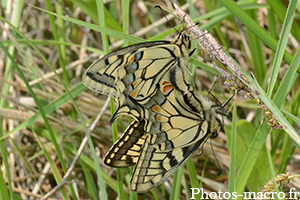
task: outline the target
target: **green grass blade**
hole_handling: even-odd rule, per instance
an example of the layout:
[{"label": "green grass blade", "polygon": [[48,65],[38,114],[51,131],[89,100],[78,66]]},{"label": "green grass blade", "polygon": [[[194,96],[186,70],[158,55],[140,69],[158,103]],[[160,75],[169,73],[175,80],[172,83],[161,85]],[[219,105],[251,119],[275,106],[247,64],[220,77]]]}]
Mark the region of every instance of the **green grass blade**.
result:
[{"label": "green grass blade", "polygon": [[57,14],[40,8],[33,6],[31,6],[37,9],[53,15],[59,17],[63,19],[79,25],[86,27],[99,32],[104,33],[113,37],[121,39],[121,38],[135,43],[144,42],[145,42],[145,40],[141,38],[126,34],[123,33],[115,30],[96,25],[81,21],[73,18],[62,16]]},{"label": "green grass blade", "polygon": [[298,49],[298,50],[296,53],[292,62],[283,78],[274,96],[274,103],[280,107],[282,106],[286,97],[290,92],[294,83],[295,83],[296,79],[298,77],[297,73],[296,75],[297,69],[300,64],[300,49]]},{"label": "green grass blade", "polygon": [[[276,49],[278,44],[276,40],[271,37],[270,36],[264,29],[257,24],[256,24],[254,20],[247,15],[237,4],[232,1],[220,0],[221,3],[236,17],[248,28],[256,35],[274,51],[276,51]],[[288,63],[292,63],[291,62],[293,58],[291,54],[286,51],[285,51],[283,59]],[[298,74],[300,70],[300,68],[299,67],[298,70]]]},{"label": "green grass blade", "polygon": [[[257,191],[258,188],[257,183],[259,183],[261,187],[270,176],[268,176],[268,168],[264,167],[262,172],[262,166],[267,166],[262,162],[267,162],[266,155],[265,153],[260,155],[260,153],[265,144],[265,141],[271,127],[267,127],[265,120],[263,123],[258,129],[255,134],[255,128],[250,126],[244,120],[238,121],[238,129],[237,129],[239,133],[246,133],[248,134],[238,135],[237,142],[239,150],[237,150],[238,154],[237,165],[239,169],[236,179],[236,189],[237,195],[242,194],[245,188],[248,179],[255,182],[248,182],[248,187],[250,187],[252,191]],[[257,177],[254,179],[249,179],[251,173],[255,174],[251,176]],[[227,133],[231,130],[226,126],[225,129]],[[261,155],[259,162],[256,161]],[[238,139],[241,138],[242,140]],[[260,177],[260,179],[257,178]]]},{"label": "green grass blade", "polygon": [[[231,138],[230,145],[230,157],[231,155],[230,164],[229,178],[228,189],[229,193],[234,194],[232,193],[236,191],[235,175],[236,163],[236,157],[237,147],[236,149],[237,141],[237,127],[236,123],[237,117],[236,103],[236,99],[235,97],[234,100],[234,104],[232,120]],[[236,93],[235,96],[236,97]]]},{"label": "green grass blade", "polygon": [[281,33],[280,38],[276,51],[275,57],[273,63],[272,70],[269,83],[268,92],[268,96],[271,97],[271,95],[275,86],[276,81],[283,56],[284,53],[287,45],[288,39],[292,25],[295,11],[296,7],[297,0],[291,0],[290,2],[283,26]]},{"label": "green grass blade", "polygon": [[174,172],[173,177],[174,179],[171,190],[170,200],[176,200],[180,199],[181,185],[181,180],[183,173],[183,166],[182,166],[178,168],[176,172]]},{"label": "green grass blade", "polygon": [[[283,22],[286,16],[286,12],[289,12],[286,9],[286,7],[281,1],[277,0],[267,0],[268,4],[269,4],[276,14],[277,17]],[[295,22],[292,26],[291,32],[293,36],[297,39],[298,43],[300,40],[300,28]]]}]

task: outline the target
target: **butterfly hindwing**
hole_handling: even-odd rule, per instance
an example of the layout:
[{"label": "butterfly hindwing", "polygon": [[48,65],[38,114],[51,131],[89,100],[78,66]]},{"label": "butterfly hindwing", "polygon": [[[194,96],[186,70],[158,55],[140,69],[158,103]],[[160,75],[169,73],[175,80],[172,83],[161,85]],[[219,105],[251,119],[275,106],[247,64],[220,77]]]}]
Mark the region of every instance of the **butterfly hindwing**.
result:
[{"label": "butterfly hindwing", "polygon": [[141,193],[145,192],[155,187],[160,184],[180,167],[192,154],[197,148],[201,145],[202,141],[198,141],[197,143],[181,148],[172,149],[167,151],[161,151],[154,147],[149,144],[147,138],[145,143],[141,151],[141,154],[136,165],[130,182],[130,186],[131,190]]},{"label": "butterfly hindwing", "polygon": [[[219,132],[220,126],[216,118],[214,104],[203,97],[199,95],[194,94],[193,89],[183,78],[186,70],[178,67],[170,70],[161,80],[157,87],[156,93],[148,101],[144,107],[145,119],[146,123],[144,128],[147,135],[145,142],[140,152],[140,155],[133,172],[130,186],[132,191],[141,192],[145,192],[155,187],[161,183],[182,165],[203,142],[215,132]],[[177,76],[177,79],[172,76]]]},{"label": "butterfly hindwing", "polygon": [[[151,137],[150,144],[155,146],[161,150],[184,147],[195,143],[204,137],[208,131],[209,125],[206,119],[208,117],[206,113],[206,108],[203,107],[203,102],[207,108],[212,107],[213,103],[208,101],[201,96],[194,94],[191,86],[187,83],[185,83],[181,80],[185,69],[175,68],[171,70],[170,75],[169,74],[162,78],[157,93],[147,103],[144,108],[145,118],[148,123],[146,123],[145,130]],[[169,80],[174,79],[169,77],[169,76],[176,73],[171,72],[174,71],[179,71],[175,74],[183,74],[172,84]]]},{"label": "butterfly hindwing", "polygon": [[122,168],[124,167],[128,167],[136,164],[137,160],[140,155],[140,151],[144,143],[146,136],[146,134],[144,134],[144,126],[145,122],[144,121],[138,122],[139,121],[135,121],[131,123],[131,124],[125,131],[115,144],[114,144],[106,155],[104,159],[104,163],[109,166]]}]

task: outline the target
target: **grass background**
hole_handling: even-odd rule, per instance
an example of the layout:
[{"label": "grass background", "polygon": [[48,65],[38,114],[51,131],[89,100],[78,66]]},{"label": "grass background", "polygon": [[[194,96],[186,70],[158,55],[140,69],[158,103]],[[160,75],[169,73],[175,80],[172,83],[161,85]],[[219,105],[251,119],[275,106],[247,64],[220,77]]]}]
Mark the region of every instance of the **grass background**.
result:
[{"label": "grass background", "polygon": [[[38,199],[45,195],[59,183],[70,165],[84,137],[88,132],[87,128],[99,113],[107,97],[88,90],[81,84],[81,77],[87,67],[100,56],[118,48],[140,42],[166,39],[171,40],[176,32],[167,22],[160,11],[153,7],[157,4],[176,14],[170,1],[97,1],[43,1],[1,1],[0,14],[0,86],[1,90],[0,109],[0,142],[1,154],[0,193],[1,199]],[[200,28],[208,30],[218,41],[220,45],[232,57],[259,88],[262,100],[278,119],[284,130],[274,130],[265,122],[266,114],[257,108],[256,101],[244,98],[244,93],[240,93],[229,104],[227,108],[232,114],[232,120],[225,119],[225,133],[221,133],[213,142],[213,155],[210,143],[206,143],[197,153],[202,152],[201,156],[194,155],[161,186],[145,194],[137,194],[129,191],[130,169],[116,169],[105,166],[102,159],[113,142],[112,135],[122,134],[129,122],[128,117],[123,117],[111,126],[109,122],[112,109],[106,109],[91,136],[66,185],[50,197],[54,199],[158,199],[191,199],[191,187],[202,188],[208,194],[221,190],[240,194],[244,191],[256,192],[277,175],[286,172],[300,175],[299,135],[299,104],[300,100],[299,81],[299,43],[300,39],[299,14],[299,5],[296,0],[286,1],[273,0],[265,1],[240,1],[236,4],[231,1],[220,0],[216,1],[202,1],[176,1],[196,22],[200,22]],[[209,52],[200,47],[194,58],[202,62],[190,61],[195,86],[201,94],[206,95],[216,77],[210,64],[221,65],[210,56]],[[231,93],[220,77],[212,92],[220,102],[224,102]],[[282,191],[287,192],[294,187],[300,193],[300,178],[295,178],[288,184],[283,184]],[[179,30],[183,25],[177,18],[167,17]],[[221,166],[222,174],[218,174]]]}]

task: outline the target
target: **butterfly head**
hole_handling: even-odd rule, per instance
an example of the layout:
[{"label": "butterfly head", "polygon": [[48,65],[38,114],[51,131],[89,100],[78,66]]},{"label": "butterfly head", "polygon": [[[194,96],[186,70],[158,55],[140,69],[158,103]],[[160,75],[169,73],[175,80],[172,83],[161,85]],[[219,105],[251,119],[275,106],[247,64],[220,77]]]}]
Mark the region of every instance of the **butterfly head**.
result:
[{"label": "butterfly head", "polygon": [[190,48],[191,48],[191,41],[188,33],[187,30],[183,30],[179,32],[178,32],[177,36],[173,39],[172,43],[177,44],[182,50],[184,54],[187,53],[187,57],[188,56]]}]

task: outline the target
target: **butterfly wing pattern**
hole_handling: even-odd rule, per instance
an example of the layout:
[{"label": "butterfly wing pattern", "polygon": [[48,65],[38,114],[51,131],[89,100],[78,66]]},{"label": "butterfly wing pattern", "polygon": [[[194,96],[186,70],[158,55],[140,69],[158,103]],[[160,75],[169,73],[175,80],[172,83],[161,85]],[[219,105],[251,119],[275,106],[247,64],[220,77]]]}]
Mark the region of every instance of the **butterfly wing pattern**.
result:
[{"label": "butterfly wing pattern", "polygon": [[[207,100],[202,96],[194,94],[190,85],[180,81],[185,69],[177,68],[173,68],[166,76],[162,78],[158,87],[157,92],[148,102],[144,107],[145,111],[145,120],[146,118],[145,131],[147,134],[144,144],[140,152],[140,156],[134,170],[130,186],[131,190],[138,192],[145,192],[161,183],[182,165],[203,142],[207,138],[217,134],[219,132],[221,123],[217,117],[216,108],[213,103]],[[177,75],[179,79],[174,79]]]},{"label": "butterfly wing pattern", "polygon": [[219,107],[204,97],[195,93],[188,80],[188,60],[190,56],[190,40],[187,36],[186,31],[181,31],[172,42],[162,41],[137,44],[111,53],[92,64],[83,76],[83,83],[89,88],[96,91],[117,98],[118,108],[111,121],[115,120],[121,115],[128,115],[132,117],[133,121],[116,143],[111,148],[104,159],[104,163],[113,167],[126,167],[136,165],[130,183],[130,190],[137,192],[145,192],[157,186],[181,166],[208,137],[214,137],[222,127],[222,123],[217,117]]},{"label": "butterfly wing pattern", "polygon": [[140,155],[140,151],[145,141],[146,135],[147,134],[143,134],[144,132],[144,127],[145,121],[137,122],[139,121],[134,121],[125,131],[119,139],[111,148],[105,157],[104,162],[105,164],[109,166],[121,168],[128,167],[135,165]]},{"label": "butterfly wing pattern", "polygon": [[131,116],[138,121],[142,120],[143,110],[135,104],[143,104],[145,99],[149,96],[153,95],[155,87],[161,78],[168,70],[176,65],[176,63],[180,61],[188,67],[189,52],[190,44],[189,39],[185,32],[180,32],[172,42],[168,41],[147,42],[127,47],[108,54],[97,61],[88,68],[83,77],[83,83],[89,88],[103,94],[111,96],[117,99],[118,104],[118,108],[111,120],[111,122],[123,114]]}]

